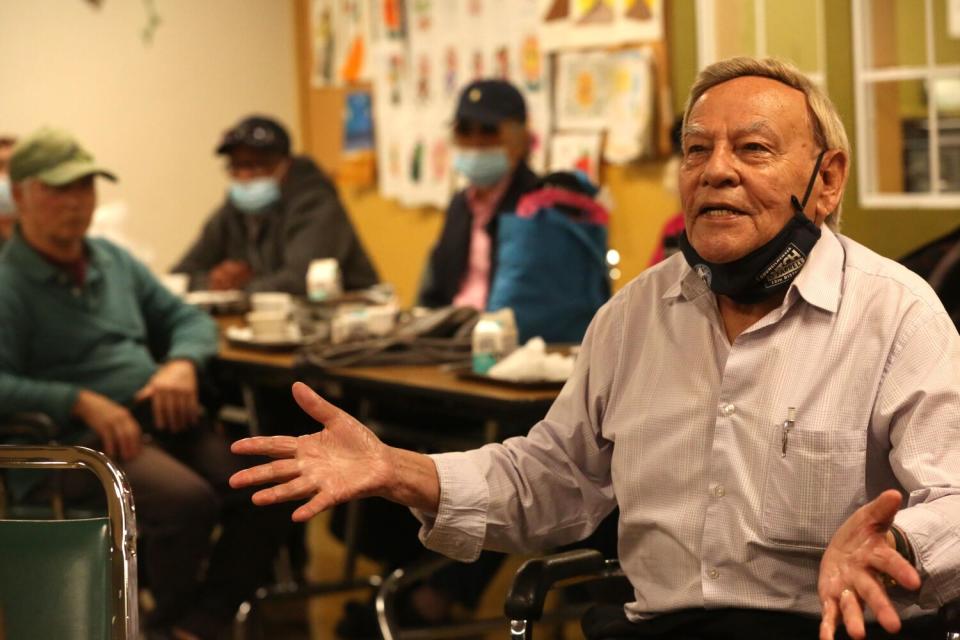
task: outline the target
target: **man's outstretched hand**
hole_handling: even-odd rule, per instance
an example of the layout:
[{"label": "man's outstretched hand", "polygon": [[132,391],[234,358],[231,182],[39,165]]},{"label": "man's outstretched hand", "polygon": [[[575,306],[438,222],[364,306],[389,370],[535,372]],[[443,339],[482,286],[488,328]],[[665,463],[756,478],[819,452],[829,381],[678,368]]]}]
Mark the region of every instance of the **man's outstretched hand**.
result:
[{"label": "man's outstretched hand", "polygon": [[293,385],[293,396],[301,408],[309,415],[324,426],[323,430],[313,434],[296,437],[290,436],[254,437],[237,441],[232,446],[233,453],[273,457],[275,461],[241,471],[231,476],[230,485],[235,488],[265,484],[274,485],[256,492],[252,499],[256,505],[267,505],[290,500],[309,500],[293,512],[294,521],[304,521],[335,505],[359,498],[379,496],[433,513],[437,511],[439,500],[439,482],[433,461],[424,455],[387,446],[353,417],[327,402],[305,385],[299,382]]},{"label": "man's outstretched hand", "polygon": [[922,582],[915,568],[895,550],[889,530],[901,503],[901,495],[895,490],[888,490],[856,511],[835,533],[821,559],[818,590],[822,608],[822,621],[820,629],[820,640],[832,640],[838,623],[842,619],[850,638],[861,639],[866,636],[863,613],[865,605],[874,611],[881,626],[890,633],[898,632],[902,624],[880,580],[884,575],[895,580],[898,585],[909,590],[917,590]]}]

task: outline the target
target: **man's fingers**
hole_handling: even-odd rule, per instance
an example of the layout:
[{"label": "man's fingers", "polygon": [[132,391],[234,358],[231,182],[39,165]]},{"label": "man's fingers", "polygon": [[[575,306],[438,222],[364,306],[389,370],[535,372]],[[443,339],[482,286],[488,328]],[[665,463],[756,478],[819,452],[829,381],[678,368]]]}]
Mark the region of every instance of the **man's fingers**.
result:
[{"label": "man's fingers", "polygon": [[837,602],[830,597],[822,602],[822,619],[820,627],[820,640],[834,640],[838,610]]},{"label": "man's fingers", "polygon": [[99,433],[104,453],[110,458],[114,458],[117,450],[113,433],[111,427],[108,425],[106,429]]},{"label": "man's fingers", "polygon": [[237,488],[274,482],[285,482],[299,476],[299,466],[295,460],[285,459],[242,470],[234,474],[229,481],[232,487]]},{"label": "man's fingers", "polygon": [[305,504],[300,506],[293,512],[292,517],[293,521],[298,522],[304,522],[334,505],[329,496],[323,492],[319,492]]},{"label": "man's fingers", "polygon": [[885,589],[881,585],[876,578],[864,572],[860,572],[854,580],[854,586],[860,598],[875,614],[878,621],[889,633],[896,633],[900,627],[900,620],[890,601]]},{"label": "man's fingers", "polygon": [[295,382],[292,389],[293,395],[298,405],[309,415],[315,420],[324,424],[336,417],[345,413],[325,400],[306,385],[301,382]]},{"label": "man's fingers", "polygon": [[886,529],[891,525],[896,514],[902,506],[902,496],[896,489],[890,489],[882,493],[876,498],[865,506],[868,517],[876,523],[883,525]]},{"label": "man's fingers", "polygon": [[277,458],[291,458],[295,456],[297,448],[297,438],[292,436],[257,436],[236,441],[231,446],[231,451],[236,454],[243,455],[259,455]]},{"label": "man's fingers", "polygon": [[150,397],[153,392],[153,385],[148,383],[135,394],[134,401],[138,403]]},{"label": "man's fingers", "polygon": [[893,549],[887,546],[883,546],[871,557],[870,564],[873,569],[892,578],[902,587],[909,590],[917,590],[921,584],[921,580],[917,571],[906,559]]},{"label": "man's fingers", "polygon": [[858,598],[852,589],[846,588],[841,591],[839,598],[839,604],[840,610],[848,635],[855,640],[862,640],[866,635],[863,614]]},{"label": "man's fingers", "polygon": [[302,499],[307,497],[313,494],[315,490],[313,484],[308,480],[302,477],[296,477],[294,479],[279,485],[258,491],[252,497],[253,503],[259,506],[273,504],[279,502]]}]

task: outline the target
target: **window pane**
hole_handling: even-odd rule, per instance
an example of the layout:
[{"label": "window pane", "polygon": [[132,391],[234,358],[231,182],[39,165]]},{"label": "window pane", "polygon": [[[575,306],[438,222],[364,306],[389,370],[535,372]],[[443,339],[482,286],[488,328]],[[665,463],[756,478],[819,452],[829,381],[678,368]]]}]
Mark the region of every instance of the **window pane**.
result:
[{"label": "window pane", "polygon": [[940,64],[960,64],[960,38],[950,36],[948,32],[949,27],[946,13],[947,9],[947,0],[934,0],[933,4],[935,44],[935,63]]},{"label": "window pane", "polygon": [[960,192],[960,78],[957,79],[940,79],[935,81],[933,94],[935,98],[937,107],[940,156],[940,191],[953,193]]},{"label": "window pane", "polygon": [[818,58],[818,43],[817,4],[822,0],[793,0],[787,3],[780,0],[763,0],[765,4],[767,54],[789,60],[806,73],[815,73],[822,70],[822,65]]},{"label": "window pane", "polygon": [[873,171],[875,191],[882,193],[925,192],[930,189],[928,142],[928,123],[924,83],[919,80],[897,82],[881,82],[868,85],[868,106],[872,137],[874,141],[874,157],[870,159]]},{"label": "window pane", "polygon": [[714,0],[714,8],[715,14],[714,34],[716,45],[716,59],[720,60],[734,56],[744,55],[757,56],[755,23],[754,0]]},{"label": "window pane", "polygon": [[917,0],[864,0],[865,28],[870,35],[871,48],[867,52],[867,68],[882,68],[896,66],[917,66],[926,65],[925,40],[925,3]]}]

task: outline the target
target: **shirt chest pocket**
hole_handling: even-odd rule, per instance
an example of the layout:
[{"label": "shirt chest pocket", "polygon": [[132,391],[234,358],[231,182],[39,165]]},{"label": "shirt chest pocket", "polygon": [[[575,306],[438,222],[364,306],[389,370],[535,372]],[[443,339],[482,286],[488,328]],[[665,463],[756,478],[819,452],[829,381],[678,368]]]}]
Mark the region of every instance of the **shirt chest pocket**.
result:
[{"label": "shirt chest pocket", "polygon": [[864,478],[865,474],[866,434],[860,431],[806,430],[796,427],[788,435],[784,456],[782,432],[777,430],[769,445],[769,462],[763,497],[762,525],[764,536],[772,542],[784,545],[813,548],[825,548],[836,530],[865,500]]}]

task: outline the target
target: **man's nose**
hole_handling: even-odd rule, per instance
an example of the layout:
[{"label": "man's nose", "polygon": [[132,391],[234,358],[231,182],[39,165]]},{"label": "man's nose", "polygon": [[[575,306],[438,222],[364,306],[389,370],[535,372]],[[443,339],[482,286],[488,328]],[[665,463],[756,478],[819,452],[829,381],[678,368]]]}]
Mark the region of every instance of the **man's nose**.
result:
[{"label": "man's nose", "polygon": [[703,183],[712,187],[733,186],[739,183],[740,179],[735,157],[731,150],[724,146],[718,145],[712,150],[703,170],[702,179]]}]

